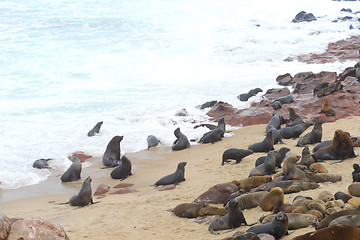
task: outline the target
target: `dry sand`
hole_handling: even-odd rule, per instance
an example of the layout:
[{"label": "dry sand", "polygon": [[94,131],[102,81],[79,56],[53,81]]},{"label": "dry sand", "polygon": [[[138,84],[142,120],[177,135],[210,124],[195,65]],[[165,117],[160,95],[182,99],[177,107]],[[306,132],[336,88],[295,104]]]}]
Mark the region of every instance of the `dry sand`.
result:
[{"label": "dry sand", "polygon": [[[176,152],[172,152],[170,147],[158,147],[150,150],[137,153],[126,154],[132,162],[134,174],[122,182],[135,184],[131,188],[137,191],[132,193],[112,195],[108,193],[101,199],[94,198],[98,203],[81,208],[58,204],[68,201],[71,196],[78,193],[84,179],[88,176],[93,176],[92,187],[94,193],[101,182],[112,187],[118,184],[120,180],[113,180],[110,176],[111,169],[102,169],[101,158],[94,158],[87,160],[94,164],[82,170],[82,179],[72,183],[61,183],[60,178],[61,173],[56,170],[52,170],[52,175],[45,181],[36,185],[13,190],[0,189],[0,212],[12,218],[33,217],[38,217],[63,226],[70,239],[198,239],[221,239],[231,235],[235,232],[219,235],[213,235],[209,233],[208,228],[209,223],[198,223],[193,219],[180,218],[167,211],[180,203],[191,202],[197,197],[211,187],[219,183],[247,178],[249,172],[254,166],[255,160],[263,153],[256,153],[247,157],[239,164],[232,163],[221,166],[221,155],[227,149],[233,147],[246,149],[251,143],[263,141],[265,125],[255,125],[241,128],[233,131],[234,135],[225,138],[220,142],[214,144],[194,145],[189,149]],[[360,161],[358,157],[337,164],[323,163],[329,172],[343,175],[342,181],[328,185],[320,184],[320,188],[295,194],[286,194],[284,203],[289,203],[298,194],[316,197],[320,191],[325,189],[333,193],[340,190],[346,192],[351,181],[352,163]],[[161,177],[174,172],[179,161],[186,161],[185,174],[186,181],[182,182],[174,190],[158,191],[150,185]],[[360,117],[352,117],[323,125],[323,141],[332,139],[335,130],[340,129],[347,131],[353,136],[360,136]],[[248,223],[255,222],[259,217],[271,213],[262,211],[259,207],[243,211]],[[275,145],[276,150],[287,145],[291,149],[291,153],[300,154],[303,148],[295,147],[297,140],[285,140],[286,145]],[[313,226],[297,230],[282,239],[290,239],[305,232],[314,231]],[[248,227],[242,226],[236,230],[246,231]],[[355,148],[355,153],[359,154],[359,150]],[[111,187],[110,192],[117,190]],[[310,132],[311,126],[305,133]]]}]

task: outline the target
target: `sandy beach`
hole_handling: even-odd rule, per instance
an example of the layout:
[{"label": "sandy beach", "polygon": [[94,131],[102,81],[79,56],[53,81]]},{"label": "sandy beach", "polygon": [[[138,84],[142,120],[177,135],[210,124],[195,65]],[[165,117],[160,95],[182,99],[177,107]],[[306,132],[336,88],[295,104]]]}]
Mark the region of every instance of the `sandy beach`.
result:
[{"label": "sandy beach", "polygon": [[[254,163],[257,158],[265,154],[255,153],[247,157],[239,164],[229,163],[221,167],[221,155],[227,149],[233,147],[247,149],[251,143],[262,141],[266,125],[253,125],[234,130],[232,136],[227,136],[221,141],[214,144],[206,144],[194,145],[189,149],[173,152],[169,146],[162,146],[137,153],[125,154],[132,162],[132,175],[122,182],[134,184],[130,189],[137,191],[125,194],[109,194],[117,190],[113,188],[121,181],[110,178],[111,169],[102,169],[101,154],[88,160],[92,165],[82,169],[82,179],[71,183],[61,183],[60,178],[61,172],[51,169],[51,175],[47,180],[36,185],[12,190],[0,189],[0,212],[12,218],[38,217],[63,226],[70,239],[195,239],[199,240],[220,239],[230,236],[235,232],[219,235],[213,235],[209,233],[208,228],[209,223],[197,223],[195,219],[180,218],[168,211],[180,203],[191,202],[201,194],[216,184],[247,178],[250,170],[254,167]],[[329,172],[342,175],[342,181],[328,185],[320,184],[319,189],[285,195],[285,203],[290,203],[295,196],[300,194],[315,197],[321,190],[327,190],[333,193],[340,191],[346,192],[351,181],[352,164],[359,161],[358,157],[335,164],[330,164],[330,160],[324,163]],[[87,176],[91,176],[93,193],[101,183],[111,186],[111,190],[102,198],[94,197],[95,204],[81,208],[58,204],[68,201],[71,196],[78,193],[83,181]],[[348,132],[353,136],[360,136],[360,117],[351,117],[323,125],[323,141],[332,139],[335,130],[340,129]],[[177,164],[182,161],[186,161],[185,174],[186,181],[182,182],[174,190],[160,191],[156,190],[152,185],[160,178],[175,171]],[[247,222],[256,222],[259,217],[271,213],[262,211],[259,206],[252,209],[243,211]],[[274,146],[276,150],[284,146],[289,147],[292,153],[301,155],[302,147],[296,147],[297,140],[285,139],[285,145],[278,144]],[[295,231],[282,239],[290,239],[296,236],[314,230],[313,226]],[[245,231],[248,227],[242,226],[235,231]],[[359,150],[355,148],[355,153],[359,155]],[[304,134],[312,130],[311,126]]]}]

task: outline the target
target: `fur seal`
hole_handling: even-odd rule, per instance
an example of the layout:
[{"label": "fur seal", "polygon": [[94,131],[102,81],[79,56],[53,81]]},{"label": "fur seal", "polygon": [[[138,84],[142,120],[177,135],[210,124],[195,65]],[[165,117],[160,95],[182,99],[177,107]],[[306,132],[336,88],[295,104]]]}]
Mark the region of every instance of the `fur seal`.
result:
[{"label": "fur seal", "polygon": [[318,195],[318,199],[319,199],[326,203],[326,202],[335,200],[335,199],[334,195],[330,192],[325,190],[323,191],[321,191]]},{"label": "fur seal", "polygon": [[259,234],[264,233],[272,235],[276,240],[280,239],[287,233],[288,229],[288,219],[287,215],[283,212],[282,211],[278,213],[277,213],[275,217],[271,222],[264,224],[254,226],[248,229],[246,232],[252,232],[256,234]]},{"label": "fur seal", "polygon": [[67,182],[76,181],[76,180],[81,178],[82,165],[80,160],[76,155],[73,159],[73,163],[70,166],[63,174],[61,177],[61,181],[63,182]]},{"label": "fur seal", "polygon": [[151,135],[150,134],[147,138],[148,151],[151,147],[153,147],[157,146],[160,142],[156,137],[157,136]]},{"label": "fur seal", "polygon": [[292,95],[291,94],[284,97],[274,100],[275,103],[276,101],[281,103],[282,105],[284,104],[288,104],[292,103],[294,99]]},{"label": "fur seal", "polygon": [[227,206],[228,210],[228,214],[227,214],[216,219],[209,225],[209,231],[213,234],[220,234],[214,231],[216,231],[230,229],[232,230],[238,227],[243,223],[246,225],[248,225],[236,199],[233,199],[228,202]]},{"label": "fur seal", "polygon": [[113,170],[110,175],[111,175],[111,178],[115,179],[119,179],[123,180],[127,178],[129,176],[133,174],[131,173],[132,167],[131,162],[126,156],[122,156],[121,158],[121,162],[119,166],[118,166],[114,169]]},{"label": "fur seal", "polygon": [[308,172],[307,175],[309,179],[313,182],[319,183],[330,182],[334,183],[342,180],[342,176],[340,175],[329,173],[318,173]]},{"label": "fur seal", "polygon": [[259,206],[261,201],[268,193],[267,191],[261,191],[259,192],[253,192],[244,194],[235,198],[238,202],[238,204],[241,210],[254,208],[255,207]]},{"label": "fur seal", "polygon": [[321,142],[322,134],[322,126],[324,122],[323,120],[317,120],[316,119],[315,124],[311,132],[306,134],[300,138],[299,139],[296,145],[297,146],[302,147],[308,144],[314,144],[320,142]]},{"label": "fur seal", "polygon": [[350,226],[337,225],[333,225],[333,226],[323,229],[312,232],[307,233],[303,235],[293,238],[293,240],[336,240],[343,239],[360,240],[360,229],[356,227]]},{"label": "fur seal", "polygon": [[244,102],[248,101],[248,99],[256,95],[257,93],[262,92],[263,92],[263,90],[259,88],[254,88],[256,89],[252,89],[247,93],[241,94],[238,96],[237,97],[240,101]]},{"label": "fur seal", "polygon": [[268,132],[270,128],[270,126],[272,126],[276,129],[279,130],[282,124],[284,124],[286,121],[280,114],[277,113],[273,114],[273,115],[269,121],[269,122],[265,130],[265,132]]},{"label": "fur seal", "polygon": [[319,223],[316,228],[317,230],[328,227],[329,223],[335,219],[341,216],[349,215],[354,214],[360,214],[360,210],[356,209],[354,210],[345,210],[337,212],[327,216],[322,220]]},{"label": "fur seal", "polygon": [[360,227],[360,216],[359,214],[355,214],[353,215],[348,215],[342,216],[338,218],[337,218],[330,222],[329,227],[330,227],[337,224],[340,225],[345,225],[349,226]]},{"label": "fur seal", "polygon": [[181,134],[180,128],[178,128],[174,130],[174,134],[177,139],[174,142],[172,146],[172,149],[173,151],[182,150],[190,147],[190,142],[189,142],[187,137],[182,133]]},{"label": "fur seal", "polygon": [[[354,65],[355,71],[355,76],[359,82],[360,80],[360,62],[358,62]],[[359,53],[360,55],[360,52]]]},{"label": "fur seal", "polygon": [[296,163],[300,158],[300,156],[293,156],[286,159],[285,160],[283,164],[283,169],[284,179],[289,180],[299,180],[307,182],[311,181],[310,180],[305,172],[301,170],[296,167]]},{"label": "fur seal", "polygon": [[322,113],[324,114],[328,117],[334,117],[336,114],[334,110],[330,108],[329,104],[326,98],[325,102],[322,107],[320,112],[318,113]]},{"label": "fur seal", "polygon": [[185,181],[184,175],[185,173],[185,168],[186,162],[180,162],[177,166],[177,168],[175,172],[166,176],[163,177],[157,181],[154,185],[154,186],[165,185],[174,184],[178,184],[183,181]]},{"label": "fur seal", "polygon": [[318,143],[320,144],[315,145],[315,146],[312,151],[314,153],[320,149],[321,148],[326,147],[330,145],[332,145],[332,140],[327,140],[329,141],[325,141]]},{"label": "fur seal", "polygon": [[280,130],[280,136],[284,139],[297,138],[309,127],[313,125],[313,123],[309,121],[293,126],[285,127],[281,129]]},{"label": "fur seal", "polygon": [[309,169],[311,172],[318,173],[328,173],[328,170],[320,163],[314,163],[310,165]]},{"label": "fur seal", "polygon": [[268,131],[264,140],[260,142],[255,143],[250,145],[248,149],[250,149],[254,152],[269,152],[270,150],[274,150],[274,140],[273,136],[272,131]]},{"label": "fur seal", "polygon": [[284,203],[284,193],[282,189],[278,187],[274,187],[276,188],[272,188],[266,196],[261,200],[260,205],[261,209],[264,211],[271,211],[275,208],[280,208]]},{"label": "fur seal", "polygon": [[286,127],[294,126],[305,122],[303,120],[298,114],[296,114],[294,109],[290,107],[288,108],[289,114],[289,119],[287,123],[286,122]]},{"label": "fur seal", "polygon": [[302,151],[302,155],[301,159],[299,163],[300,165],[304,165],[309,168],[311,165],[311,164],[315,163],[314,159],[312,157],[308,146],[307,147],[306,145]]},{"label": "fur seal", "polygon": [[47,162],[53,159],[37,159],[39,160],[35,160],[33,164],[33,168],[44,169],[44,168],[48,169],[52,169],[51,168],[48,164]]},{"label": "fur seal", "polygon": [[284,144],[284,143],[281,138],[279,131],[276,129],[271,125],[270,126],[268,131],[271,131],[273,133],[274,143],[274,144],[281,143],[279,144]]},{"label": "fur seal", "polygon": [[91,183],[92,179],[91,177],[87,177],[84,181],[80,190],[78,194],[71,197],[69,201],[70,205],[73,206],[78,206],[83,207],[89,204],[89,203],[94,204],[93,200],[92,195]]},{"label": "fur seal", "polygon": [[239,187],[240,191],[242,189],[248,192],[251,189],[259,186],[265,183],[272,181],[272,180],[271,176],[267,175],[263,176],[254,176],[244,179],[237,181],[230,182],[235,184]]},{"label": "fur seal", "polygon": [[236,163],[238,163],[245,157],[252,154],[253,152],[252,150],[248,149],[243,149],[231,148],[226,150],[225,150],[222,156],[222,161],[221,165],[223,166],[225,162],[229,162],[229,158],[230,159],[236,160]]},{"label": "fur seal", "polygon": [[278,110],[282,108],[282,105],[280,101],[275,101],[270,105],[272,106],[274,110]]},{"label": "fur seal", "polygon": [[212,207],[208,206],[204,206],[203,204],[195,203],[181,203],[174,208],[173,211],[176,216],[184,218],[195,218],[199,216],[212,215],[225,215],[227,212],[227,210],[223,208]]},{"label": "fur seal", "polygon": [[269,151],[264,162],[256,167],[250,171],[249,176],[249,177],[254,176],[258,176],[271,175],[275,170],[276,166],[275,151]]},{"label": "fur seal", "polygon": [[[276,166],[277,168],[281,168],[281,164],[282,164],[285,157],[288,151],[289,153],[290,149],[286,147],[283,147],[278,150],[275,155],[276,162]],[[255,162],[255,167],[256,167],[264,162],[266,158],[266,156],[261,156],[263,157],[259,157]]]},{"label": "fur seal", "polygon": [[348,186],[348,190],[349,194],[356,197],[360,197],[360,182],[354,182],[352,183]]},{"label": "fur seal", "polygon": [[[289,221],[288,228],[290,230],[295,230],[300,228],[304,228],[310,226],[310,225],[315,226],[319,223],[318,219],[314,215],[310,214],[294,213],[286,213],[287,216]],[[276,214],[270,214],[261,220],[261,223],[264,224],[271,222],[275,218]]]},{"label": "fur seal", "polygon": [[278,187],[282,188],[282,189],[285,194],[290,193],[294,193],[302,191],[310,190],[311,189],[315,189],[319,187],[318,183],[309,182],[305,182],[298,180],[283,180],[281,181],[274,181],[267,183],[264,184],[258,187],[253,189],[252,191],[268,191],[272,188],[274,187]]},{"label": "fur seal", "polygon": [[345,203],[347,203],[350,198],[351,200],[352,196],[348,194],[341,191],[339,191],[335,193],[334,196],[336,200],[341,200]]},{"label": "fur seal", "polygon": [[353,167],[354,171],[352,172],[352,176],[353,182],[360,182],[360,167],[359,165],[355,163],[354,165],[353,163]]},{"label": "fur seal", "polygon": [[331,83],[324,87],[319,89],[316,93],[317,97],[320,98],[331,94],[343,88],[341,81],[336,81],[332,83]]},{"label": "fur seal", "polygon": [[331,200],[327,202],[326,203],[325,205],[327,209],[333,207],[338,207],[342,208],[344,205],[344,201],[340,199],[336,199],[338,200]]},{"label": "fur seal", "polygon": [[215,128],[217,129],[212,130],[209,132],[205,133],[201,139],[200,140],[201,143],[214,143],[221,140],[224,133],[224,130],[219,128]]},{"label": "fur seal", "polygon": [[103,123],[103,121],[99,122],[89,131],[87,135],[90,137],[94,136],[99,133],[101,127]]},{"label": "fur seal", "polygon": [[120,143],[123,139],[123,136],[114,136],[110,141],[107,146],[104,154],[103,155],[102,160],[103,164],[107,167],[114,167],[118,165],[119,165],[120,157],[121,153],[120,148]]}]

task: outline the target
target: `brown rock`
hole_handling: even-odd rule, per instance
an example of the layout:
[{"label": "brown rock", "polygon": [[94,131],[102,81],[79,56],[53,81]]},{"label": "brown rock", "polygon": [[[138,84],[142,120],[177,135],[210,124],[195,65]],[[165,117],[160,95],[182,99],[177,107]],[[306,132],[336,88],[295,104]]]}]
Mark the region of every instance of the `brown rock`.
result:
[{"label": "brown rock", "polygon": [[261,240],[275,240],[275,239],[272,235],[263,233],[257,235],[260,239]]},{"label": "brown rock", "polygon": [[77,151],[73,153],[67,158],[71,161],[73,161],[73,159],[76,155],[79,158],[82,163],[86,161],[87,159],[92,158],[92,156],[84,153],[83,151]]},{"label": "brown rock", "polygon": [[42,219],[36,218],[24,218],[26,219],[16,221],[11,227],[10,234],[9,232],[8,240],[17,240],[21,239],[25,240],[34,239],[54,239],[54,240],[58,239],[67,240],[69,239],[64,229],[59,225],[48,222]]},{"label": "brown rock", "polygon": [[94,196],[102,195],[108,192],[110,188],[110,186],[104,184],[100,184],[96,190],[94,194]]},{"label": "brown rock", "polygon": [[113,187],[116,188],[124,188],[133,186],[135,184],[127,183],[121,183]]},{"label": "brown rock", "polygon": [[267,90],[267,92],[261,97],[268,100],[272,102],[273,101],[280,98],[284,97],[290,94],[290,90],[287,87],[283,88],[274,88]]},{"label": "brown rock", "polygon": [[284,86],[288,86],[293,84],[293,78],[290,73],[285,73],[287,74],[279,75],[276,79],[276,81],[279,85]]},{"label": "brown rock", "polygon": [[349,194],[356,197],[360,197],[360,182],[354,182],[348,186],[348,190]]},{"label": "brown rock", "polygon": [[124,194],[136,192],[138,190],[127,188],[122,188],[116,191],[108,193],[110,194]]},{"label": "brown rock", "polygon": [[6,215],[2,214],[0,214],[0,240],[6,240],[10,231],[12,223],[11,219],[9,219]]},{"label": "brown rock", "polygon": [[237,185],[229,183],[222,183],[214,186],[202,194],[192,202],[196,203],[200,203],[204,204],[208,203],[219,204],[224,203],[231,194],[239,190],[237,186]]},{"label": "brown rock", "polygon": [[238,110],[231,105],[227,103],[220,101],[214,105],[207,113],[207,115],[216,119],[217,120],[218,120],[222,117],[224,117],[230,115],[234,115]]},{"label": "brown rock", "polygon": [[176,185],[174,184],[170,184],[168,185],[164,185],[156,187],[156,190],[161,191],[172,190],[176,188]]}]

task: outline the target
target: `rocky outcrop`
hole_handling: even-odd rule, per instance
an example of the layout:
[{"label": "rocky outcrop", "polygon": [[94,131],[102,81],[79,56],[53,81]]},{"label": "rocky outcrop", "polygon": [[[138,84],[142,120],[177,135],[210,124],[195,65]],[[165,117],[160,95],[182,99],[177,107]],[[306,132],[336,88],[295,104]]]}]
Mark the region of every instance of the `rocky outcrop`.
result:
[{"label": "rocky outcrop", "polygon": [[238,186],[234,184],[230,183],[222,183],[214,186],[202,194],[192,202],[197,203],[206,204],[210,203],[217,204],[224,203],[231,194],[239,190]]}]

